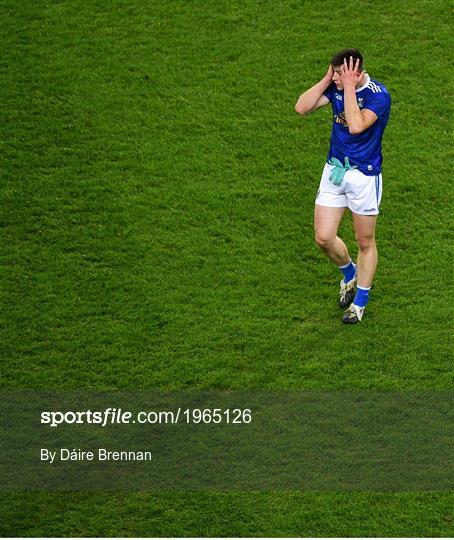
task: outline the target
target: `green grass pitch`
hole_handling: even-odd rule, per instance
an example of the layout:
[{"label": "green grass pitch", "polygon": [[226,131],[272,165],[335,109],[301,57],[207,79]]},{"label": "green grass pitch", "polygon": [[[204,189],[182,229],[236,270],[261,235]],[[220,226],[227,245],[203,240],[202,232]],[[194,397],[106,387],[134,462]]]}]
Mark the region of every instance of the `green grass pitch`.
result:
[{"label": "green grass pitch", "polygon": [[[450,3],[446,0],[321,1],[79,0],[2,0],[0,73],[1,255],[2,388],[162,388],[446,390],[452,388],[452,202],[451,198],[452,86]],[[264,536],[454,536],[453,495],[448,493],[169,493],[117,494],[1,493],[0,533],[5,536]],[[349,45],[361,49],[370,75],[386,84],[393,97],[392,115],[384,139],[384,194],[378,226],[379,265],[371,301],[361,325],[343,328],[335,297],[340,276],[314,245],[312,229],[313,203],[328,146],[331,122],[328,107],[303,120],[293,111],[298,94],[324,76],[332,53]],[[348,219],[340,231],[352,248],[354,239]]]}]

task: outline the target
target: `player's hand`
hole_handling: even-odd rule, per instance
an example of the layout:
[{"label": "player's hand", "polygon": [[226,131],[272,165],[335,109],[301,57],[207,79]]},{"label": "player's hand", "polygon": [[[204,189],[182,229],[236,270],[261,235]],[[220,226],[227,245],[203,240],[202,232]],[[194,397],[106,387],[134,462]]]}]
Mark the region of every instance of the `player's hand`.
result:
[{"label": "player's hand", "polygon": [[356,60],[355,65],[353,62],[353,57],[350,56],[348,64],[346,58],[341,68],[341,73],[340,75],[342,83],[344,87],[351,87],[355,88],[361,79],[365,72],[366,71],[359,72],[359,59]]},{"label": "player's hand", "polygon": [[333,66],[330,64],[327,72],[325,76],[325,79],[331,81],[334,74]]}]

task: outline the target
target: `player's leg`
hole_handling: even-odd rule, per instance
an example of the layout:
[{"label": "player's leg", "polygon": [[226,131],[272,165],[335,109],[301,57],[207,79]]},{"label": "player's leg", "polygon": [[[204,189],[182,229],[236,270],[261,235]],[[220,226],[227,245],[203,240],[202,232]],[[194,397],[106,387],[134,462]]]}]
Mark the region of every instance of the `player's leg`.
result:
[{"label": "player's leg", "polygon": [[344,242],[337,235],[338,228],[341,220],[345,212],[345,208],[331,207],[323,206],[316,204],[315,207],[314,218],[315,238],[318,245],[339,268],[344,276],[340,283],[339,306],[344,309],[350,305],[354,298],[356,281],[356,268],[349,255],[348,250]]},{"label": "player's leg", "polygon": [[336,265],[341,266],[346,264],[350,261],[350,257],[346,245],[337,235],[338,227],[345,212],[346,208],[342,208],[323,206],[316,204],[314,212],[314,219],[315,239],[317,244]]},{"label": "player's leg", "polygon": [[381,175],[370,176],[364,175],[360,170],[349,170],[346,176],[347,182],[346,189],[348,204],[353,216],[353,225],[358,246],[357,273],[357,287],[355,296],[351,305],[344,315],[343,321],[347,323],[355,323],[361,321],[365,307],[368,301],[369,293],[375,273],[377,264],[377,249],[375,239],[375,231],[382,191],[382,180]]},{"label": "player's leg", "polygon": [[344,314],[343,321],[347,323],[355,323],[361,321],[365,307],[369,299],[369,292],[371,288],[377,265],[378,255],[375,237],[375,232],[377,217],[376,215],[361,215],[353,213],[353,224],[356,238],[358,245],[357,270],[357,287],[355,296],[353,302],[349,308]]},{"label": "player's leg", "polygon": [[358,285],[367,288],[371,287],[376,270],[378,257],[375,235],[377,216],[373,215],[369,216],[365,215],[352,214],[353,218],[353,224],[356,238],[358,245],[357,274]]},{"label": "player's leg", "polygon": [[356,268],[349,255],[346,245],[337,235],[338,227],[348,205],[348,199],[345,193],[342,185],[333,184],[329,179],[330,173],[333,167],[325,163],[315,204],[314,218],[315,238],[317,244],[338,267],[344,276],[340,284],[340,294],[339,305],[343,308],[347,307],[353,300],[356,280]]}]

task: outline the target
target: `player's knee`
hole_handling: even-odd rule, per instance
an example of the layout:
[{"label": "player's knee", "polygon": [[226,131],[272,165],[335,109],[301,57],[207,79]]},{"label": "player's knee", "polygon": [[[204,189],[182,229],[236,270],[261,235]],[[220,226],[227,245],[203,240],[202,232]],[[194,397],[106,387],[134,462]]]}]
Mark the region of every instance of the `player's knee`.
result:
[{"label": "player's knee", "polygon": [[317,244],[321,249],[325,251],[328,250],[333,243],[336,237],[332,237],[328,235],[318,232],[316,232],[315,236],[315,240]]},{"label": "player's knee", "polygon": [[358,245],[359,250],[365,252],[365,251],[369,251],[370,249],[375,247],[375,239],[374,235],[362,235],[356,237]]}]

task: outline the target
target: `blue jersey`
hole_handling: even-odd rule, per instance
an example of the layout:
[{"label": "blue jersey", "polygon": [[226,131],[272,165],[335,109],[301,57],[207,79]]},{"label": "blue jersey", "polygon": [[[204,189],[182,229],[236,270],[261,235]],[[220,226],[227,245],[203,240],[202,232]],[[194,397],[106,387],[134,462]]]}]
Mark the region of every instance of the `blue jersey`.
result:
[{"label": "blue jersey", "polygon": [[331,101],[333,112],[333,125],[328,159],[335,157],[344,163],[344,158],[348,157],[351,165],[356,165],[358,169],[366,175],[372,176],[380,174],[382,161],[381,144],[383,134],[389,118],[391,103],[390,94],[384,85],[368,77],[366,84],[356,90],[357,101],[360,109],[371,109],[379,118],[367,129],[359,134],[349,134],[344,109],[344,91],[336,89],[334,83],[323,93]]}]

